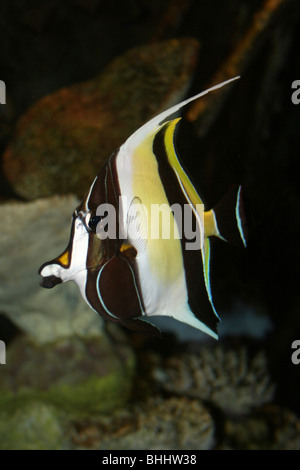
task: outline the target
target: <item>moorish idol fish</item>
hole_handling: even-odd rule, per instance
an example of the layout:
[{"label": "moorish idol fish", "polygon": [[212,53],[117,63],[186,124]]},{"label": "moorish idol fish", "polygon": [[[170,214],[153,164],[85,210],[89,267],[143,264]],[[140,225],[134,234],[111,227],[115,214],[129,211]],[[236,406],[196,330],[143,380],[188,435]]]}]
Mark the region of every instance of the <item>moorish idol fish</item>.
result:
[{"label": "moorish idol fish", "polygon": [[[119,323],[132,330],[156,335],[160,335],[159,329],[148,321],[151,316],[170,316],[217,338],[217,324],[220,320],[213,303],[210,281],[210,237],[215,236],[227,241],[237,241],[246,246],[245,226],[240,187],[233,188],[216,207],[210,210],[205,210],[199,195],[179,160],[174,145],[174,132],[180,118],[165,120],[190,102],[240,77],[235,77],[181,102],[153,118],[131,135],[122,146],[113,153],[94,180],[85,198],[73,213],[69,244],[61,255],[41,266],[39,273],[42,277],[41,286],[51,288],[60,283],[72,280],[78,285],[82,296],[89,306],[106,320]],[[194,231],[196,245],[191,243],[191,236],[182,227],[182,214],[187,214]],[[160,224],[168,220],[172,229],[165,237]],[[115,221],[108,215],[110,207],[114,209]],[[159,208],[159,217],[154,217],[152,208]]]}]

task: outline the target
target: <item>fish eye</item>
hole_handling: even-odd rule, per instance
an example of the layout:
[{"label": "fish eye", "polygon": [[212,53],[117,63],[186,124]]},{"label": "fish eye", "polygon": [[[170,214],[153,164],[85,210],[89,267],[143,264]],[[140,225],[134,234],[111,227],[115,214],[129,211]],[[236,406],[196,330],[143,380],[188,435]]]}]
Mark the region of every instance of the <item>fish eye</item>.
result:
[{"label": "fish eye", "polygon": [[101,216],[89,214],[90,216],[88,222],[87,220],[87,225],[90,230],[92,231],[96,231],[97,226],[100,221],[102,218]]}]

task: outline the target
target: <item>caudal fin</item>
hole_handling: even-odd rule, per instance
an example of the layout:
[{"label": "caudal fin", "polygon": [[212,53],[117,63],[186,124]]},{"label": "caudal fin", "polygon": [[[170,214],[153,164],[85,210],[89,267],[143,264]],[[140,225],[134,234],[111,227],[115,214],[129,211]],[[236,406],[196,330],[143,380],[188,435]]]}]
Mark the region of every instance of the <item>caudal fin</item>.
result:
[{"label": "caudal fin", "polygon": [[242,197],[242,190],[241,186],[233,185],[216,206],[214,207],[213,212],[214,213],[217,226],[218,236],[226,241],[246,247],[247,243],[247,230]]}]

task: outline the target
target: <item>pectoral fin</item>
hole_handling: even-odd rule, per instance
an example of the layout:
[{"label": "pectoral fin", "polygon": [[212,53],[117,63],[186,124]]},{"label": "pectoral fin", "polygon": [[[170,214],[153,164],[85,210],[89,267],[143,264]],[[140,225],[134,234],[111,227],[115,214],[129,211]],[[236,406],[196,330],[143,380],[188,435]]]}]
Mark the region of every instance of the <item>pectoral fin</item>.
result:
[{"label": "pectoral fin", "polygon": [[105,311],[113,318],[118,319],[122,322],[129,318],[141,316],[143,313],[143,307],[135,277],[135,274],[128,260],[124,257],[116,255],[112,258],[103,266],[99,272],[97,280],[97,288],[99,299]]}]

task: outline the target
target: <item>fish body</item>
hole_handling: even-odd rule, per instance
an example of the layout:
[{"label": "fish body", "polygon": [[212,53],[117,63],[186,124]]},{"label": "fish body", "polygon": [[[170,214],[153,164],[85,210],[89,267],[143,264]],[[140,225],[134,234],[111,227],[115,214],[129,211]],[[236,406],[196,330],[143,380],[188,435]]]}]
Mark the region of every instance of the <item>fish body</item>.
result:
[{"label": "fish body", "polygon": [[[71,233],[68,247],[60,256],[42,265],[39,272],[43,277],[41,285],[50,289],[57,284],[71,280],[75,281],[88,305],[106,320],[120,323],[130,329],[155,335],[160,334],[159,329],[149,322],[150,317],[160,315],[169,316],[195,327],[216,338],[219,318],[213,304],[209,272],[210,250],[210,236],[217,236],[226,240],[236,240],[245,245],[246,239],[240,187],[232,189],[214,210],[205,211],[203,202],[179,160],[174,145],[174,131],[180,119],[166,120],[183,106],[211,91],[228,83],[232,79],[184,101],[155,117],[130,136],[124,144],[112,154],[93,182],[85,198],[72,215]],[[227,218],[227,213],[236,220],[232,228],[228,230],[222,220]]]}]

